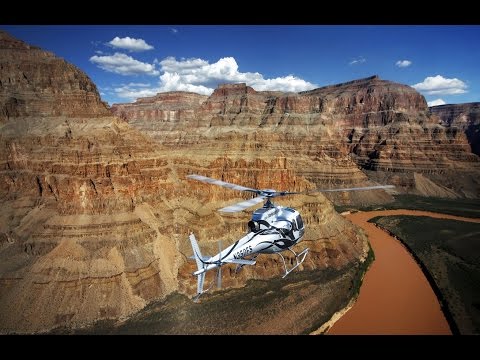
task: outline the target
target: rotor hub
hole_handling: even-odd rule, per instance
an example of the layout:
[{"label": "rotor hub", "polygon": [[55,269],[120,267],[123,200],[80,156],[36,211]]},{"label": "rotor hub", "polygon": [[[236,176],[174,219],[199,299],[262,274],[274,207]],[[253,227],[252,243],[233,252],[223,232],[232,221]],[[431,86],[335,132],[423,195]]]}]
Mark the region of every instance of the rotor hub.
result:
[{"label": "rotor hub", "polygon": [[268,198],[274,197],[277,193],[277,191],[273,189],[262,189],[264,190],[260,190],[260,195],[264,196]]}]

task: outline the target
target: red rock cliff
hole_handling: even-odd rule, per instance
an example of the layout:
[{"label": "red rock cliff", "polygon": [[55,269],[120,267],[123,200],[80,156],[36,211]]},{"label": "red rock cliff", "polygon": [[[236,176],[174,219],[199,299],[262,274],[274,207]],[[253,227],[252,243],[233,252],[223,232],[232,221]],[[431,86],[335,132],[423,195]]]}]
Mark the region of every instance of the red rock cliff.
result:
[{"label": "red rock cliff", "polygon": [[102,102],[95,86],[84,72],[51,53],[27,44],[12,37],[6,32],[0,31],[0,123],[10,118],[28,116],[36,117],[47,116],[61,116],[76,117],[87,116],[91,117],[102,116],[108,116],[109,112],[106,105]]},{"label": "red rock cliff", "polygon": [[465,132],[472,150],[475,154],[480,155],[480,103],[450,104],[430,107],[430,112],[439,117],[442,125],[455,129]]},{"label": "red rock cliff", "polygon": [[[210,97],[199,106],[195,106],[193,116],[176,123],[175,127],[151,121],[140,114],[141,108],[135,104],[123,105],[132,115],[133,124],[165,146],[192,146],[209,153],[224,154],[254,154],[258,157],[267,156],[285,158],[292,172],[301,176],[321,187],[365,184],[368,177],[377,182],[390,182],[398,186],[397,190],[429,195],[479,197],[480,185],[478,178],[480,167],[479,157],[471,152],[467,137],[463,131],[439,124],[438,118],[430,114],[424,97],[409,86],[382,80],[375,76],[299,93],[258,92],[244,84],[227,84],[219,86]],[[358,202],[385,201],[389,197],[382,192],[335,195],[336,201],[354,201]],[[173,106],[159,101],[155,106]],[[430,193],[426,188],[436,189]]]},{"label": "red rock cliff", "polygon": [[[122,318],[175,291],[194,295],[197,281],[192,275],[194,264],[186,260],[192,254],[187,235],[193,230],[206,254],[214,254],[219,235],[227,246],[245,233],[249,212],[243,212],[232,218],[222,216],[215,210],[241,199],[247,195],[185,179],[188,173],[198,173],[253,187],[287,189],[304,189],[316,186],[294,170],[302,161],[306,170],[316,162],[315,158],[297,159],[284,149],[295,144],[295,136],[284,146],[278,142],[285,134],[251,133],[249,129],[227,128],[218,133],[214,127],[206,138],[194,129],[201,124],[189,113],[191,106],[203,112],[204,97],[185,93],[172,93],[137,102],[133,108],[123,107],[127,114],[140,114],[144,128],[169,129],[158,143],[123,120],[107,114],[94,85],[81,71],[51,54],[30,46],[2,33],[0,40],[0,79],[12,79],[7,87],[1,87],[3,115],[0,136],[0,196],[3,205],[0,211],[0,333],[44,331],[58,326],[77,327],[102,319]],[[308,225],[304,242],[312,250],[302,269],[340,268],[365,258],[368,248],[365,236],[335,212],[332,206],[322,195],[298,197],[280,202],[297,207]],[[271,256],[260,256],[256,265],[236,275],[232,268],[224,273],[224,286],[243,286],[247,278],[266,278],[279,275],[282,269]],[[178,111],[179,117],[166,117],[158,111]],[[142,116],[148,111],[154,112],[147,122]]]}]

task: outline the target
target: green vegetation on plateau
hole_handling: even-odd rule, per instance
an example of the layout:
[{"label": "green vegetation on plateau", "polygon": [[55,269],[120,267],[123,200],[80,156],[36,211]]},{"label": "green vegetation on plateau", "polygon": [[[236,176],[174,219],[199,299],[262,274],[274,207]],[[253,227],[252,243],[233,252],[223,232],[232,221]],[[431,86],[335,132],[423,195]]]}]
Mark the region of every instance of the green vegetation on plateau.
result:
[{"label": "green vegetation on plateau", "polygon": [[341,212],[349,210],[359,210],[364,211],[397,209],[418,210],[435,212],[459,216],[478,218],[480,217],[480,207],[478,199],[455,199],[428,197],[413,195],[397,195],[394,202],[380,205],[371,205],[363,207],[347,206],[335,206],[336,211]]},{"label": "green vegetation on plateau", "polygon": [[453,319],[461,334],[480,334],[480,224],[453,220],[435,219],[428,217],[405,216],[376,217],[370,220],[394,234],[406,244],[427,270],[439,289]]}]

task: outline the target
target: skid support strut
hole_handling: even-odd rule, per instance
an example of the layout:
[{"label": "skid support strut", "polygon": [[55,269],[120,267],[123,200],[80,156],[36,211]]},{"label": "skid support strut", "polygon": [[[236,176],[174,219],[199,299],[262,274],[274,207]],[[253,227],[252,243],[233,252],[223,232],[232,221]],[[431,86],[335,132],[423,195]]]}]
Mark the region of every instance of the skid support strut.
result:
[{"label": "skid support strut", "polygon": [[302,264],[305,259],[306,255],[308,254],[309,248],[304,249],[303,251],[298,254],[293,251],[293,250],[289,248],[288,250],[292,252],[295,255],[296,263],[291,269],[287,269],[287,267],[285,259],[281,253],[277,253],[279,254],[283,262],[285,270],[285,275],[281,278],[284,278],[291,272],[301,264]]}]

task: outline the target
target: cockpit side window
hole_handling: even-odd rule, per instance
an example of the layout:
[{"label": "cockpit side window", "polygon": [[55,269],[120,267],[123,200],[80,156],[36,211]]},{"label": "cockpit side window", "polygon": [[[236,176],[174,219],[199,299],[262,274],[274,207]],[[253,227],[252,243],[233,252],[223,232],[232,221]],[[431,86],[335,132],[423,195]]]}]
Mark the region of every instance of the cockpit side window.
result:
[{"label": "cockpit side window", "polygon": [[250,220],[248,223],[249,230],[252,232],[257,232],[259,229],[259,227],[257,223],[253,221]]},{"label": "cockpit side window", "polygon": [[302,229],[304,226],[303,221],[300,215],[298,215],[296,219],[297,223],[298,229]]}]

